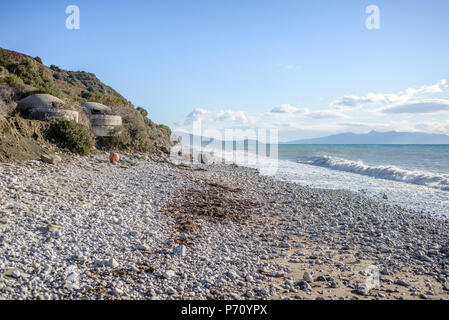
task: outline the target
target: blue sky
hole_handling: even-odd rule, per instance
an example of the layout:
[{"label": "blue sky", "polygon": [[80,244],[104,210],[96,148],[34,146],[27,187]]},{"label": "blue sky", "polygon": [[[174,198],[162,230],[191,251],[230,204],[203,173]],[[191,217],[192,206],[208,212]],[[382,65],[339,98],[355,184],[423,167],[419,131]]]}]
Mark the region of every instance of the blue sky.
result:
[{"label": "blue sky", "polygon": [[[152,120],[189,131],[193,120],[202,119],[204,126],[215,128],[279,128],[280,140],[315,137],[342,131],[365,132],[374,129],[382,131],[391,130],[437,132],[449,133],[449,58],[449,1],[418,1],[414,0],[366,1],[284,1],[217,0],[165,1],[18,1],[2,2],[0,14],[0,46],[43,58],[45,65],[55,64],[66,69],[92,71],[103,81],[116,89],[136,105],[148,108]],[[364,12],[368,5],[378,5],[380,12],[380,30],[369,30],[364,26],[368,15]],[[77,5],[80,9],[80,30],[66,30],[67,5]]]}]

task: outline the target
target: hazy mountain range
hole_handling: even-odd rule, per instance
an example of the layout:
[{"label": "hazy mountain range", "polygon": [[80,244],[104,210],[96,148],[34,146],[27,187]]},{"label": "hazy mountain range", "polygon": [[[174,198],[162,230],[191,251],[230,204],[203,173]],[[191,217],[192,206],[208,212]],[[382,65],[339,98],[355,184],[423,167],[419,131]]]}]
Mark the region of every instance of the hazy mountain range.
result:
[{"label": "hazy mountain range", "polygon": [[[285,142],[281,142],[280,144],[449,144],[449,136],[442,134],[432,134],[417,132],[398,132],[394,131],[384,132],[378,132],[374,130],[364,134],[358,134],[350,132],[326,136],[319,138],[297,140]],[[196,141],[202,141],[203,144],[207,144],[211,142],[210,138],[198,136],[193,136],[192,134],[176,132],[183,144],[190,145],[191,139],[199,139]],[[246,140],[240,140],[236,143],[248,142],[247,138]]]},{"label": "hazy mountain range", "polygon": [[416,132],[398,132],[394,131],[384,132],[378,132],[373,130],[365,134],[357,134],[349,132],[345,133],[337,134],[319,138],[297,140],[287,142],[283,144],[449,144],[449,136],[442,134],[431,134]]},{"label": "hazy mountain range", "polygon": [[[185,145],[198,144],[199,141],[201,141],[202,145],[207,145],[213,143],[221,143],[224,141],[223,140],[202,136],[190,134],[185,132],[175,131],[175,133],[181,142]],[[257,141],[255,140],[242,139],[238,139],[236,140],[237,144],[242,144],[249,141],[252,143]]]}]

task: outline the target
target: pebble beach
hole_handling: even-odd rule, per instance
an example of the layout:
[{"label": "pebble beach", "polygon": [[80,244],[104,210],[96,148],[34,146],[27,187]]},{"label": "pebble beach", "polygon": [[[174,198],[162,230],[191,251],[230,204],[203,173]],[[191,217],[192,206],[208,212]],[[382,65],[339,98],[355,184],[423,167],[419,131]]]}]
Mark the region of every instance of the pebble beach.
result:
[{"label": "pebble beach", "polygon": [[159,159],[152,160],[140,155],[124,155],[118,164],[110,164],[106,152],[86,157],[69,157],[61,154],[62,161],[55,165],[35,160],[0,165],[0,299],[38,299],[42,300],[85,299],[163,300],[172,299],[311,299],[315,300],[418,299],[449,299],[449,221],[409,211],[382,199],[372,199],[351,191],[314,189],[260,175],[257,170],[228,164],[173,163]]}]

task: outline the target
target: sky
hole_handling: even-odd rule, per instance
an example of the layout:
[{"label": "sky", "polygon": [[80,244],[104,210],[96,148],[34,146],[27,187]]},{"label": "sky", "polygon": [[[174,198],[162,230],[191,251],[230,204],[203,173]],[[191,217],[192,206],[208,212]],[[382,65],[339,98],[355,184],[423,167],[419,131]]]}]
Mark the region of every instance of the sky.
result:
[{"label": "sky", "polygon": [[[397,131],[416,131],[449,134],[449,0],[388,0],[346,0],[342,1],[256,0],[169,0],[23,1],[3,1],[0,5],[0,47],[41,57],[46,65],[54,64],[69,70],[83,70],[95,73],[102,81],[111,86],[136,105],[146,108],[154,122],[167,124],[173,129],[192,131],[192,123],[200,120],[204,128],[257,130],[261,128],[278,130],[280,141],[317,137],[340,132]],[[66,29],[66,7],[76,5],[80,11],[79,29]],[[365,9],[372,4],[378,8],[378,19]],[[367,28],[367,19],[376,28]]]}]

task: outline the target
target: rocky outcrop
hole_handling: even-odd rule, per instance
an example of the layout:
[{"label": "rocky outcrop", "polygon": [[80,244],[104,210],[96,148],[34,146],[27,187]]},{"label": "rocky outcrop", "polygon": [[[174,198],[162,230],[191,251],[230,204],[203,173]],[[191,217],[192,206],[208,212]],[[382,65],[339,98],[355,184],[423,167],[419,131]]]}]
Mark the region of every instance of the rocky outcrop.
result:
[{"label": "rocky outcrop", "polygon": [[46,163],[51,164],[57,164],[61,162],[63,160],[58,155],[52,154],[50,155],[46,154],[42,154],[41,156],[41,160]]}]

